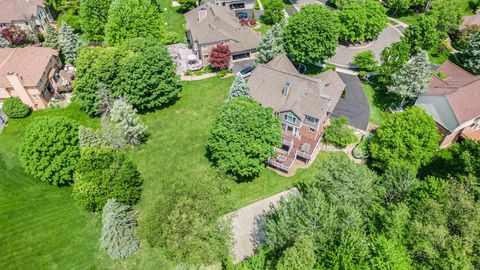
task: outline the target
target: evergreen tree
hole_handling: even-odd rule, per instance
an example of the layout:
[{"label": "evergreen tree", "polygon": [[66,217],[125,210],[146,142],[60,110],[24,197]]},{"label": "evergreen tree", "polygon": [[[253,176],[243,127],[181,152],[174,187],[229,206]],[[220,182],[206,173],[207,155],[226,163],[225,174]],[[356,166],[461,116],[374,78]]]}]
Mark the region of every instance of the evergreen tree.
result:
[{"label": "evergreen tree", "polygon": [[10,47],[10,43],[7,40],[0,36],[0,48],[6,48]]},{"label": "evergreen tree", "polygon": [[236,77],[230,88],[230,94],[227,100],[227,101],[241,96],[251,97],[251,93],[250,90],[243,77],[240,74],[236,76]]},{"label": "evergreen tree", "polygon": [[61,51],[64,56],[66,61],[70,63],[74,63],[76,59],[77,53],[81,44],[77,34],[75,33],[73,28],[63,21],[62,22],[59,37],[59,44]]},{"label": "evergreen tree", "polygon": [[472,35],[468,43],[467,47],[462,54],[462,59],[465,66],[467,68],[471,71],[476,74],[480,73],[480,32],[477,33],[473,35]]},{"label": "evergreen tree", "polygon": [[52,26],[49,24],[47,24],[46,29],[45,43],[45,47],[56,49],[58,49],[58,33],[56,29]]},{"label": "evergreen tree", "polygon": [[388,86],[387,89],[388,91],[396,94],[402,98],[402,101],[399,107],[403,107],[406,98],[413,98],[423,93],[427,90],[431,77],[430,65],[427,52],[423,51],[419,51],[396,73],[392,77],[392,85]]},{"label": "evergreen tree", "polygon": [[137,215],[130,206],[119,203],[114,199],[109,199],[103,208],[102,219],[103,226],[100,241],[101,247],[106,249],[109,256],[115,259],[126,258],[139,249],[139,242],[135,235],[137,224]]},{"label": "evergreen tree", "polygon": [[266,63],[268,62],[277,56],[285,53],[283,45],[283,27],[284,27],[283,23],[278,23],[273,26],[271,30],[269,30],[264,38],[263,38],[258,47],[256,53],[255,65],[260,64]]},{"label": "evergreen tree", "polygon": [[96,131],[91,128],[83,126],[79,126],[79,146],[82,147],[105,147],[109,146],[109,144],[105,137],[103,135],[101,131],[102,130],[96,130]]},{"label": "evergreen tree", "polygon": [[121,98],[114,101],[113,105],[110,112],[110,118],[117,128],[123,132],[124,138],[127,143],[132,145],[136,145],[140,144],[143,140],[145,136],[145,132],[146,128],[139,118],[136,114],[136,110],[123,98]]}]

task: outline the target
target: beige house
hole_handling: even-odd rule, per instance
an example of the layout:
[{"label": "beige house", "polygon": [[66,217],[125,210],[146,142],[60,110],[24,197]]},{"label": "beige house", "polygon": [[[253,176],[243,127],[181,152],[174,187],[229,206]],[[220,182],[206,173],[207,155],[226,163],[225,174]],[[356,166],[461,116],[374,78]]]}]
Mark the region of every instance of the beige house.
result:
[{"label": "beige house", "polygon": [[240,19],[243,18],[252,18],[255,6],[255,4],[256,0],[208,0],[205,2],[209,2],[217,5],[226,7],[233,11],[234,12],[236,17]]},{"label": "beige house", "polygon": [[59,73],[62,64],[58,56],[58,51],[49,48],[33,47],[27,47],[23,48],[8,48],[0,49],[0,106],[6,98],[17,97],[34,110],[46,108],[50,100],[57,89],[61,79]]},{"label": "beige house", "polygon": [[330,70],[315,77],[311,77],[300,74],[285,55],[281,55],[266,64],[261,64],[256,67],[249,79],[248,84],[253,98],[263,106],[273,108],[275,115],[279,116],[282,122],[282,128],[283,134],[282,139],[283,145],[281,149],[276,149],[277,155],[269,159],[268,164],[284,172],[290,172],[294,163],[298,159],[307,163],[314,159],[323,133],[323,128],[345,89],[345,85],[338,74]]},{"label": "beige house", "polygon": [[43,31],[46,25],[53,22],[54,20],[52,15],[42,0],[0,0],[0,29],[13,25],[17,25],[18,26],[27,32],[32,32]]},{"label": "beige house", "polygon": [[235,16],[228,8],[209,3],[206,3],[190,11],[185,14],[186,21],[187,37],[190,45],[194,52],[203,62],[208,63],[210,53],[212,48],[219,44],[227,44],[232,54],[232,63],[238,61],[242,61],[255,58],[256,49],[261,40],[261,34],[256,32],[247,26],[240,26],[239,21]]},{"label": "beige house", "polygon": [[436,70],[445,74],[445,80],[433,74],[428,91],[426,93],[419,96],[415,104],[416,106],[424,108],[435,120],[443,138],[440,147],[445,148],[460,138],[467,138],[475,140],[480,140],[480,76],[474,76],[453,63],[448,61],[441,66]]}]

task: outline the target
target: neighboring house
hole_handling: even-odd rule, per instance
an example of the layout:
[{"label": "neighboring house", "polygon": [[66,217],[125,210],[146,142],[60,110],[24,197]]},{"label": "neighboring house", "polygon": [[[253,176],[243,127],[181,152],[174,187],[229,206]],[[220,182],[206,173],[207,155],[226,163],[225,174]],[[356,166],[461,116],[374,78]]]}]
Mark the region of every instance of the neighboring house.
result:
[{"label": "neighboring house", "polygon": [[221,6],[224,6],[232,10],[239,19],[244,18],[252,18],[255,6],[255,1],[257,0],[208,0],[205,2],[207,2]]},{"label": "neighboring house", "polygon": [[461,30],[467,27],[467,26],[476,25],[480,25],[480,14],[478,14],[474,15],[465,17],[462,23],[459,28]]},{"label": "neighboring house", "polygon": [[185,14],[186,21],[187,37],[194,52],[203,62],[209,64],[209,56],[212,48],[219,44],[227,44],[232,54],[232,61],[233,65],[237,61],[241,61],[254,59],[255,55],[256,49],[261,40],[261,34],[256,32],[247,26],[240,26],[239,21],[230,10],[222,6],[218,6],[210,3],[206,3]]},{"label": "neighboring house", "polygon": [[62,64],[58,56],[58,51],[49,48],[35,47],[27,47],[23,48],[8,48],[0,49],[0,106],[4,99],[14,97],[18,97],[27,105],[34,110],[46,108],[50,100],[56,91],[60,90],[62,79],[59,74]]},{"label": "neighboring house", "polygon": [[18,26],[28,32],[32,32],[43,31],[46,25],[54,21],[53,17],[48,9],[42,0],[0,0],[0,29],[7,27],[13,24]]},{"label": "neighboring house", "polygon": [[297,158],[307,163],[314,159],[320,141],[323,134],[323,127],[340,98],[346,86],[337,73],[330,70],[321,74],[315,78],[300,74],[285,54],[275,58],[267,64],[261,64],[256,67],[248,81],[252,96],[256,100],[263,106],[273,108],[275,115],[279,116],[282,122],[282,128],[283,134],[282,139],[283,145],[281,149],[276,149],[277,155],[269,159],[268,164],[288,173]]},{"label": "neighboring house", "polygon": [[474,76],[451,62],[447,61],[436,70],[446,75],[444,80],[434,74],[427,93],[420,95],[417,100],[415,105],[424,108],[436,121],[440,132],[443,138],[440,147],[443,148],[448,146],[459,138],[469,138],[475,140],[480,140],[480,76]]}]

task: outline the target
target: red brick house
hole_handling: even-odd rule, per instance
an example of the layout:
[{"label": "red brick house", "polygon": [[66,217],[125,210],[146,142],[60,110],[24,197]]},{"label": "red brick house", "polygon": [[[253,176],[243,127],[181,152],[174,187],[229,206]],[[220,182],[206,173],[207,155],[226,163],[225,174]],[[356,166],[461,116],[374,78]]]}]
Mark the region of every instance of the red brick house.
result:
[{"label": "red brick house", "polygon": [[277,155],[269,159],[268,164],[280,170],[288,173],[297,159],[308,163],[315,158],[316,151],[323,134],[323,127],[340,98],[346,86],[337,73],[330,71],[325,72],[314,78],[300,74],[285,55],[281,55],[266,64],[257,65],[248,82],[252,97],[265,107],[271,107],[281,120],[283,134],[282,139],[283,145],[281,149],[276,149]]},{"label": "red brick house", "polygon": [[460,138],[467,138],[475,140],[480,140],[480,76],[474,76],[451,62],[447,61],[436,70],[445,75],[445,79],[440,78],[439,76],[433,75],[429,88],[426,94],[422,94],[417,100],[415,105],[424,108],[435,120],[443,138],[440,147],[445,148]]}]

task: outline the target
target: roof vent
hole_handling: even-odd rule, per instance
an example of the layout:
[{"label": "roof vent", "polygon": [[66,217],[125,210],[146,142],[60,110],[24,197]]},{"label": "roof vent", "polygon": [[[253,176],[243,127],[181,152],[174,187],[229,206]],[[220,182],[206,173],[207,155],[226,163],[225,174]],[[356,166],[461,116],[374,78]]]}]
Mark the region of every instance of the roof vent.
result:
[{"label": "roof vent", "polygon": [[204,6],[203,6],[199,8],[198,13],[198,22],[202,22],[203,20],[207,18],[207,8]]},{"label": "roof vent", "polygon": [[287,80],[283,88],[282,93],[285,96],[287,96],[292,85],[293,84],[291,80]]}]

